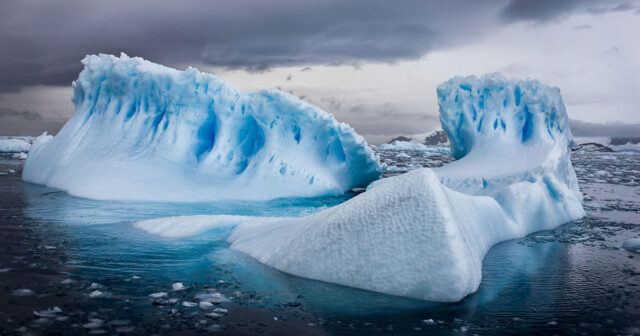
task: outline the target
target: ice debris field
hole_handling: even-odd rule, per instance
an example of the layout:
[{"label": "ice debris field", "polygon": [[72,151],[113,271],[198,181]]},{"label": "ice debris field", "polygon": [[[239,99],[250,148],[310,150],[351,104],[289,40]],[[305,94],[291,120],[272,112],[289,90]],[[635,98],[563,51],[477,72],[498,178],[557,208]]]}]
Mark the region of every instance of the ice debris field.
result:
[{"label": "ice debris field", "polygon": [[[228,227],[230,247],[284,272],[299,276],[388,294],[441,302],[456,302],[477,290],[481,280],[482,260],[489,249],[497,243],[547,229],[583,217],[582,198],[570,159],[572,136],[560,90],[533,80],[512,80],[493,73],[482,77],[456,77],[440,85],[437,90],[441,123],[450,140],[450,151],[456,160],[438,169],[425,168],[370,183],[363,193],[343,203],[304,217],[255,217],[230,214],[158,218],[136,222],[137,227],[160,236],[178,238],[192,236],[214,228]],[[188,200],[261,199],[289,196],[301,197],[336,194],[375,180],[384,169],[363,139],[348,127],[321,110],[276,90],[242,94],[214,77],[189,69],[183,73],[131,57],[87,56],[84,70],[74,85],[76,114],[53,140],[33,145],[25,166],[23,180],[59,188],[79,196],[114,199],[126,195],[137,199]]]},{"label": "ice debris field", "polygon": [[25,164],[23,180],[67,191],[72,195],[96,199],[172,201],[265,200],[285,197],[306,197],[341,194],[355,187],[363,187],[381,175],[383,168],[365,140],[346,124],[336,121],[332,115],[293,96],[276,89],[245,93],[237,90],[224,81],[191,68],[180,71],[122,54],[119,58],[111,55],[87,56],[83,61],[84,69],[73,84],[75,111],[73,116],[51,142],[33,147]]}]

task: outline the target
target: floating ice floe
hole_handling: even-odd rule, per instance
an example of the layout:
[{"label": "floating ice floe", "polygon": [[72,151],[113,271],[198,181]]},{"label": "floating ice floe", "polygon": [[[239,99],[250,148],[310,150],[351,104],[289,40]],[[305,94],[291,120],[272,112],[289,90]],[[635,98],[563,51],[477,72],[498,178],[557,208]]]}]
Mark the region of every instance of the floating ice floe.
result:
[{"label": "floating ice floe", "polygon": [[97,298],[104,297],[105,295],[105,293],[99,290],[95,290],[91,292],[90,292],[88,296],[91,298]]},{"label": "floating ice floe", "polygon": [[[457,160],[438,169],[418,169],[402,175],[376,181],[363,193],[335,207],[301,218],[242,218],[229,239],[232,248],[246,253],[263,263],[293,275],[390,294],[432,301],[455,302],[476,291],[481,280],[482,260],[489,249],[498,242],[523,236],[536,231],[546,230],[583,216],[582,198],[570,159],[572,138],[567,115],[559,90],[532,80],[509,80],[498,74],[479,77],[456,77],[437,87],[441,122],[450,140],[451,153]],[[229,224],[221,216],[198,217],[196,226],[200,229]],[[154,232],[168,236],[177,231],[176,226],[190,226],[190,217],[172,218],[174,225]]]},{"label": "floating ice floe", "polygon": [[26,288],[22,289],[17,289],[12,291],[12,295],[17,296],[30,296],[35,294],[35,292],[33,290]]},{"label": "floating ice floe", "polygon": [[226,302],[230,302],[230,300],[222,294],[220,293],[205,293],[197,295],[194,298],[204,301],[217,304]]},{"label": "floating ice floe", "polygon": [[623,242],[622,247],[624,249],[632,252],[636,252],[640,253],[640,238],[632,238],[634,239],[629,239]]},{"label": "floating ice floe", "polygon": [[27,157],[27,153],[23,152],[19,152],[21,153],[16,153],[12,155],[12,158],[23,160],[25,160]]},{"label": "floating ice floe", "polygon": [[172,284],[172,290],[175,291],[181,291],[185,289],[187,289],[186,288],[182,282],[176,282]]},{"label": "floating ice floe", "polygon": [[192,68],[180,71],[152,63],[139,58],[130,58],[123,54],[120,58],[109,55],[88,56],[82,61],[85,67],[74,84],[73,101],[76,107],[74,115],[51,142],[34,144],[25,162],[23,180],[64,190],[73,195],[98,199],[114,199],[172,201],[265,200],[283,197],[307,197],[340,194],[355,187],[363,187],[383,173],[383,167],[370,147],[349,125],[336,121],[332,115],[291,95],[276,89],[245,93],[237,90],[222,80]]},{"label": "floating ice floe", "polygon": [[14,138],[2,137],[0,140],[0,153],[13,153],[28,152],[32,144],[26,139]]},{"label": "floating ice floe", "polygon": [[150,294],[148,296],[155,299],[156,298],[162,298],[168,295],[166,292],[158,292]]}]

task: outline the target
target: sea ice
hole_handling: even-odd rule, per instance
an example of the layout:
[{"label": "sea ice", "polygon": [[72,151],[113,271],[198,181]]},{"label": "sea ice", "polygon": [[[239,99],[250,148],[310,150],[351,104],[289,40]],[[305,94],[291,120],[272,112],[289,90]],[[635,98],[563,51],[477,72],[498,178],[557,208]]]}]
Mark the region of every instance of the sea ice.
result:
[{"label": "sea ice", "polygon": [[183,72],[122,54],[120,58],[110,55],[88,56],[82,61],[85,67],[73,85],[74,115],[51,142],[35,143],[26,160],[23,175],[25,181],[65,190],[73,195],[99,199],[116,199],[170,201],[267,200],[282,197],[305,197],[340,194],[354,187],[364,187],[382,173],[383,167],[365,140],[346,124],[336,121],[332,115],[291,95],[275,89],[247,93],[239,91],[226,82],[190,67]]}]

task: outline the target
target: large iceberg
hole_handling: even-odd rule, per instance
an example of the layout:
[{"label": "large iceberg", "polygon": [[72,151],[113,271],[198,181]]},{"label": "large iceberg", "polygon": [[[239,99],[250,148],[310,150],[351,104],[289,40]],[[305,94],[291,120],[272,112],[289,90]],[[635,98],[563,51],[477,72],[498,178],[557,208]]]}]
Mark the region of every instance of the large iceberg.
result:
[{"label": "large iceberg", "polygon": [[380,176],[383,169],[376,156],[362,137],[346,124],[337,122],[332,115],[293,96],[275,89],[247,93],[239,91],[218,78],[190,68],[180,71],[155,64],[139,58],[130,58],[123,54],[120,58],[109,55],[88,56],[82,61],[85,67],[74,84],[73,101],[76,107],[74,115],[53,140],[32,150],[25,164],[23,180],[64,190],[73,195],[99,199],[155,200],[162,201],[257,200],[264,200],[282,197],[307,197],[342,193],[354,187],[362,187]]},{"label": "large iceberg", "polygon": [[[480,77],[456,77],[440,85],[437,89],[441,122],[450,140],[452,153],[457,161],[437,169],[421,169],[372,183],[364,193],[342,204],[305,217],[276,220],[249,219],[238,226],[230,237],[231,248],[245,252],[261,262],[293,275],[390,294],[433,301],[454,302],[477,290],[481,280],[482,260],[489,249],[498,242],[523,236],[536,231],[549,229],[584,216],[582,197],[570,159],[572,138],[567,116],[559,89],[550,87],[533,80],[509,80],[497,73]],[[186,218],[181,225],[189,225]]]}]

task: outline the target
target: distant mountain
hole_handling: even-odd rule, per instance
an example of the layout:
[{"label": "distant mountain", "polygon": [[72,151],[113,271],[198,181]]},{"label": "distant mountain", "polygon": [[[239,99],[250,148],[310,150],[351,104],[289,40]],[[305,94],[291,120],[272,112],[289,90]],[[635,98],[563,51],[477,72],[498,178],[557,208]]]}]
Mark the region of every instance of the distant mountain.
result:
[{"label": "distant mountain", "polygon": [[632,144],[639,144],[640,142],[640,137],[611,137],[608,144],[617,146],[621,145]]},{"label": "distant mountain", "polygon": [[590,152],[614,152],[614,150],[609,147],[606,146],[599,143],[591,142],[587,142],[589,143],[585,143],[579,144],[577,145],[572,148],[572,151],[576,151],[580,150]]},{"label": "distant mountain", "polygon": [[415,142],[415,140],[411,138],[404,136],[399,136],[390,140],[388,143],[393,143],[397,141],[408,142]]},{"label": "distant mountain", "polygon": [[449,147],[449,141],[445,131],[440,129],[438,130],[417,134],[406,136],[399,136],[394,138],[387,142],[389,144],[393,144],[397,142],[406,142],[417,143],[422,144],[429,147]]},{"label": "distant mountain", "polygon": [[449,146],[449,140],[445,131],[443,130],[436,130],[425,136],[424,141],[423,143],[428,146],[435,146],[442,147]]}]

